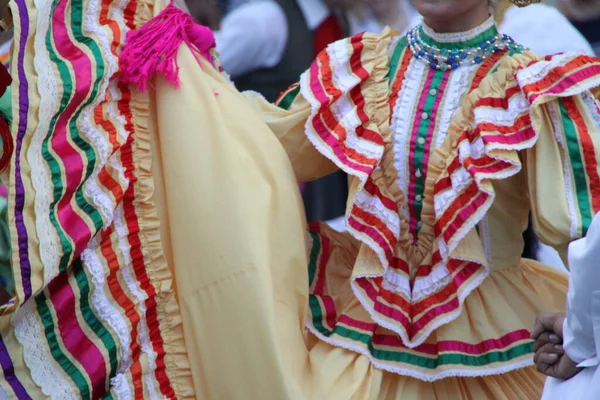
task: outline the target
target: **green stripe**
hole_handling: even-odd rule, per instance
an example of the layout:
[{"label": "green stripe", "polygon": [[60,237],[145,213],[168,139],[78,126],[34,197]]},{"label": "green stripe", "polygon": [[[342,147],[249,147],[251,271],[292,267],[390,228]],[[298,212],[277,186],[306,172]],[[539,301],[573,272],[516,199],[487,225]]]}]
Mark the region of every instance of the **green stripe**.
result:
[{"label": "green stripe", "polygon": [[[57,120],[64,111],[73,95],[74,86],[67,63],[62,60],[56,53],[53,46],[53,40],[52,23],[46,37],[46,46],[51,59],[56,65],[63,83],[63,92],[60,109],[52,118],[48,132],[42,146],[44,157],[50,168],[54,190],[54,199],[51,208],[50,219],[57,231],[63,248],[63,254],[60,261],[60,271],[64,273],[71,262],[73,256],[74,248],[57,218],[56,213],[56,206],[64,193],[60,163],[49,150],[51,137],[56,127]],[[96,159],[95,150],[84,140],[80,137],[77,123],[84,108],[90,106],[97,98],[101,81],[105,73],[105,68],[101,52],[96,43],[91,39],[83,36],[81,26],[83,15],[82,11],[83,7],[81,0],[76,0],[71,3],[71,18],[73,35],[77,41],[87,46],[94,55],[96,66],[96,79],[93,83],[93,87],[88,99],[73,115],[68,127],[71,139],[76,146],[87,155],[82,162],[88,161],[84,179],[88,180],[94,170]],[[91,310],[89,303],[90,289],[85,273],[80,269],[81,273],[75,277],[81,293],[80,303],[82,314],[87,324],[98,336],[105,347],[110,359],[111,370],[108,378],[112,378],[116,374],[118,363],[117,345],[109,332],[102,324]],[[75,382],[84,398],[90,398],[90,389],[83,377],[83,373],[74,366],[57,345],[51,352],[53,356],[65,371]],[[83,185],[79,185],[74,197],[79,208],[86,213],[93,222],[96,230],[102,229],[103,222],[99,212],[90,204],[86,200],[83,193]],[[45,311],[42,319],[51,317],[45,300],[39,302]],[[53,324],[46,326],[47,337],[55,337]],[[53,15],[58,4],[58,0],[54,0],[49,18]]]},{"label": "green stripe", "polygon": [[[446,74],[444,71],[435,71],[433,78],[429,87],[424,87],[424,93],[427,97],[425,102],[423,111],[429,115],[429,118],[423,119],[420,115],[416,115],[420,120],[414,149],[413,162],[414,169],[423,171],[421,177],[414,177],[415,183],[415,196],[419,195],[423,197],[425,188],[426,176],[425,170],[427,166],[424,165],[425,149],[427,144],[428,134],[431,124],[435,124],[434,106],[438,96],[442,96],[445,94],[438,92],[434,97],[428,93],[433,88],[439,90],[442,82]],[[419,201],[414,201],[414,209],[417,222],[421,221],[421,215],[423,204],[423,200]],[[425,140],[425,144],[419,144],[418,141],[421,138]]]},{"label": "green stripe", "polygon": [[309,232],[312,238],[313,243],[310,255],[309,262],[309,286],[312,286],[315,278],[317,267],[317,262],[319,254],[321,251],[321,242],[320,235],[313,232]]},{"label": "green stripe", "polygon": [[[74,263],[73,269],[80,293],[80,311],[87,325],[90,329],[100,340],[103,344],[109,356],[110,369],[108,377],[109,380],[115,376],[118,368],[118,352],[117,345],[110,333],[97,317],[90,305],[91,293],[88,277],[79,258]],[[94,288],[97,290],[103,290],[103,288]]]},{"label": "green stripe", "polygon": [[[53,31],[51,22],[46,39],[46,46],[51,59],[56,65],[62,81],[63,94],[61,98],[61,107],[51,120],[47,135],[42,146],[42,153],[49,166],[54,187],[54,198],[51,207],[50,220],[56,229],[63,248],[63,254],[60,261],[60,272],[66,270],[72,260],[74,249],[72,244],[66,235],[56,215],[56,206],[64,193],[60,163],[49,150],[50,141],[58,119],[68,105],[74,90],[74,84],[71,78],[69,66],[57,55],[53,47]],[[77,122],[83,109],[92,104],[98,95],[98,88],[105,71],[105,67],[99,48],[92,39],[84,37],[81,30],[82,12],[82,0],[76,0],[70,4],[73,35],[77,41],[84,44],[91,49],[96,60],[96,80],[87,101],[75,112],[68,125],[70,136],[74,144],[87,155],[83,161],[88,163],[84,179],[88,180],[94,169],[96,158],[95,150],[84,140],[80,137]],[[98,211],[85,200],[83,193],[83,185],[80,184],[75,194],[75,199],[79,208],[88,215],[94,223],[96,230],[100,230],[103,224],[102,219]],[[54,0],[49,18],[53,15],[59,0]]]},{"label": "green stripe", "polygon": [[278,107],[283,109],[285,110],[289,110],[289,109],[299,94],[300,92],[300,87],[298,84],[298,86],[291,90],[289,90],[277,104]]},{"label": "green stripe", "polygon": [[69,359],[63,351],[57,337],[55,326],[54,318],[47,303],[49,300],[44,291],[35,296],[36,305],[41,320],[44,326],[45,336],[49,346],[50,351],[53,357],[70,379],[74,382],[78,389],[82,399],[86,400],[91,398],[90,388],[81,370]]},{"label": "green stripe", "polygon": [[407,39],[405,35],[397,43],[392,56],[387,77],[389,85],[391,85],[397,73],[400,61],[402,58],[404,53],[407,48]]},{"label": "green stripe", "polygon": [[335,333],[345,338],[366,344],[372,356],[380,360],[404,363],[409,364],[423,368],[434,369],[446,365],[461,365],[479,367],[494,363],[507,362],[524,355],[533,352],[533,342],[528,342],[503,351],[495,351],[477,356],[469,355],[462,353],[446,353],[438,355],[435,359],[419,356],[412,353],[401,351],[394,351],[378,349],[373,346],[371,336],[354,330],[348,329],[344,327],[336,326]]},{"label": "green stripe", "polygon": [[582,156],[578,132],[574,122],[567,111],[562,99],[559,99],[559,104],[564,133],[569,154],[570,163],[572,170],[572,175],[575,182],[575,187],[578,206],[582,221],[582,235],[585,236],[592,221],[593,215],[590,204],[590,200],[588,188],[587,174]]},{"label": "green stripe", "polygon": [[497,28],[493,26],[488,29],[472,39],[466,41],[456,42],[439,42],[430,37],[424,32],[422,27],[419,28],[419,33],[422,40],[426,43],[432,46],[435,46],[441,49],[446,49],[450,50],[457,49],[466,49],[471,48],[478,47],[484,42],[488,40],[492,37],[498,34]]},{"label": "green stripe", "polygon": [[[462,353],[447,353],[441,354],[434,358],[425,357],[401,350],[396,351],[379,349],[374,347],[371,336],[347,327],[336,325],[333,330],[327,328],[324,323],[326,317],[318,296],[311,294],[309,298],[309,305],[312,316],[312,324],[317,331],[326,337],[330,337],[335,334],[347,339],[364,344],[374,358],[385,361],[408,364],[432,370],[445,365],[460,365],[480,367],[493,363],[506,362],[533,352],[533,343],[529,342],[503,350],[494,351],[479,355],[470,355]],[[317,233],[310,232],[313,242],[309,260],[309,282],[311,286],[316,276],[318,258],[322,249],[320,237]]]}]

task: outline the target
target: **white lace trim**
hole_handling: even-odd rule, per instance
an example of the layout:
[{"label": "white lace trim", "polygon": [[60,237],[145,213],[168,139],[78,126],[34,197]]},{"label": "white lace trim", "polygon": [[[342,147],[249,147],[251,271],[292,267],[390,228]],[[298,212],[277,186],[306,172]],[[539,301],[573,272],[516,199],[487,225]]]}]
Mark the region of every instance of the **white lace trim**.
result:
[{"label": "white lace trim", "polygon": [[314,327],[309,320],[305,325],[311,333],[324,342],[336,347],[338,347],[360,354],[366,357],[374,367],[388,372],[410,377],[427,382],[433,382],[452,377],[480,377],[503,374],[534,365],[532,355],[524,359],[519,359],[515,361],[503,362],[501,366],[472,369],[466,369],[453,368],[438,372],[434,370],[430,373],[425,373],[413,366],[403,367],[382,362],[372,356],[368,349],[360,345],[347,341],[325,336]]},{"label": "white lace trim", "polygon": [[30,370],[32,379],[40,388],[44,395],[50,398],[65,400],[76,400],[81,398],[79,392],[73,384],[62,372],[56,365],[48,347],[46,339],[43,325],[39,318],[35,305],[34,299],[30,299],[21,306],[15,313],[11,321],[14,328],[14,332],[17,339],[23,347],[23,356],[26,364]]},{"label": "white lace trim", "polygon": [[468,92],[469,88],[469,78],[474,71],[480,66],[468,66],[451,71],[446,90],[446,96],[439,105],[441,110],[438,127],[436,127],[435,148],[439,148],[444,142],[447,136],[448,131],[453,118],[456,111],[459,107],[461,101]]},{"label": "white lace trim", "polygon": [[576,53],[569,52],[553,56],[550,61],[539,61],[528,67],[518,71],[516,75],[517,80],[521,88],[527,85],[532,84],[544,79],[550,71],[559,66],[567,64],[572,59],[577,57]]},{"label": "white lace trim", "polygon": [[557,104],[553,102],[547,103],[547,108],[550,114],[554,128],[554,136],[560,149],[564,178],[565,190],[565,194],[570,216],[570,237],[573,241],[578,238],[578,222],[580,218],[578,216],[578,211],[575,205],[575,195],[573,189],[573,177],[571,173],[570,157],[564,141],[564,131]]},{"label": "white lace trim", "polygon": [[422,23],[423,32],[429,37],[434,40],[441,43],[454,43],[468,41],[475,38],[494,26],[495,26],[495,21],[493,16],[490,16],[486,21],[477,27],[468,31],[463,32],[449,33],[438,33],[434,31],[431,27],[427,26],[425,22]]},{"label": "white lace trim", "polygon": [[[408,175],[408,144],[414,122],[415,114],[415,110],[418,105],[421,83],[427,77],[428,67],[412,57],[398,96],[392,117],[392,131],[394,134],[393,142],[394,160],[394,165],[398,173],[398,186],[405,195],[408,191],[408,183],[410,179]],[[402,211],[407,220],[410,214],[408,202],[406,198]]]},{"label": "white lace trim", "polygon": [[439,291],[452,282],[452,276],[445,263],[437,264],[428,275],[424,277],[418,277],[415,279],[412,296],[411,300],[413,304],[422,300]]},{"label": "white lace trim", "polygon": [[131,390],[131,384],[127,377],[127,373],[122,374],[118,374],[113,377],[110,382],[111,386],[111,393],[115,399],[122,400],[133,400],[133,394]]},{"label": "white lace trim", "polygon": [[347,42],[344,41],[340,42],[336,42],[328,46],[327,51],[331,61],[333,73],[332,78],[334,85],[343,93],[342,97],[331,105],[331,109],[339,122],[347,133],[346,142],[349,148],[364,154],[372,158],[376,157],[381,147],[368,140],[364,140],[356,135],[356,130],[362,123],[358,115],[357,110],[351,99],[350,91],[361,83],[360,78],[354,75],[349,67],[350,63],[350,53]]},{"label": "white lace trim", "polygon": [[461,166],[450,177],[452,186],[445,191],[435,194],[434,199],[434,206],[435,214],[438,218],[446,211],[451,204],[451,200],[455,199],[459,193],[461,193],[471,184],[473,180],[471,175],[465,168]]},{"label": "white lace trim", "polygon": [[411,299],[411,290],[410,286],[409,281],[405,275],[401,273],[397,272],[391,268],[387,268],[384,273],[383,278],[382,284],[383,288],[394,293],[403,295],[407,300]]},{"label": "white lace trim", "polygon": [[116,333],[118,339],[119,353],[119,367],[116,374],[123,374],[132,366],[132,356],[130,348],[131,344],[131,336],[129,327],[121,312],[108,297],[105,292],[107,288],[107,277],[102,263],[96,252],[99,248],[97,240],[93,239],[88,246],[82,253],[81,257],[85,268],[89,271],[92,277],[91,305],[94,310],[96,315]]},{"label": "white lace trim", "polygon": [[357,193],[356,202],[361,205],[362,209],[372,214],[382,218],[386,225],[393,230],[394,235],[399,235],[400,231],[400,218],[398,213],[387,208],[378,197],[370,195],[369,193],[364,190]]},{"label": "white lace trim", "polygon": [[130,249],[128,239],[128,232],[125,228],[125,223],[122,204],[115,211],[115,217],[114,221],[115,229],[118,235],[118,240],[119,248],[123,256],[124,266],[121,270],[122,276],[131,294],[133,294],[137,302],[137,310],[140,314],[139,329],[139,339],[142,352],[147,358],[147,367],[143,377],[151,399],[161,399],[154,380],[154,373],[156,369],[156,354],[151,344],[147,322],[147,311],[146,304],[147,296],[144,291],[140,288],[136,279],[130,253]]},{"label": "white lace trim", "polygon": [[504,110],[505,109],[482,107],[477,107],[474,111],[475,121],[476,125],[487,123],[490,123],[499,126],[504,126],[508,127],[513,126],[518,118],[522,116],[530,110],[531,106],[523,93],[519,92],[510,98],[508,104],[508,109]]},{"label": "white lace trim", "polygon": [[[58,111],[60,95],[49,54],[46,48],[45,39],[49,29],[49,18],[37,18],[36,34],[34,40],[36,51],[33,62],[37,77],[37,87],[40,94],[40,101],[38,114],[39,118],[37,126],[31,138],[30,146],[27,152],[27,159],[31,167],[31,177],[35,195],[34,207],[36,216],[35,221],[37,234],[39,239],[39,251],[44,273],[44,286],[48,285],[52,279],[58,275],[60,259],[59,251],[61,247],[57,233],[48,216],[48,211],[53,200],[51,176],[42,154],[42,144],[48,132],[52,116]],[[40,15],[51,15],[52,2],[47,0],[33,0]]]},{"label": "white lace trim", "polygon": [[92,203],[102,216],[104,226],[109,225],[113,218],[115,205],[108,193],[101,189],[102,185],[98,179],[99,174],[110,154],[110,144],[106,137],[106,133],[96,125],[93,119],[95,108],[105,99],[110,80],[118,69],[118,58],[112,54],[110,41],[107,35],[106,28],[98,25],[97,20],[100,10],[100,0],[90,0],[87,4],[87,10],[84,10],[83,31],[88,34],[95,35],[102,51],[102,55],[106,68],[105,74],[98,86],[99,94],[93,102],[83,108],[80,116],[77,120],[78,127],[95,150],[98,155],[93,172],[83,185],[83,191],[86,198]]}]

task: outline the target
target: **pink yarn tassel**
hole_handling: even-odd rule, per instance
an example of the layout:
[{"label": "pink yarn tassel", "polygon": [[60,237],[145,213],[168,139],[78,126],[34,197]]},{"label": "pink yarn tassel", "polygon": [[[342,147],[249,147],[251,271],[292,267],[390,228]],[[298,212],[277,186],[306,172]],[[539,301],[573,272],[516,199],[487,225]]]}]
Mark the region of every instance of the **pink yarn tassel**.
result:
[{"label": "pink yarn tassel", "polygon": [[119,59],[122,81],[135,86],[139,91],[144,92],[151,81],[161,74],[165,80],[176,87],[179,86],[177,54],[182,43],[186,43],[193,52],[202,56],[212,62],[210,50],[215,47],[215,38],[213,32],[207,27],[195,24],[191,16],[171,4],[160,13],[137,30],[129,32],[126,37],[126,43]]}]

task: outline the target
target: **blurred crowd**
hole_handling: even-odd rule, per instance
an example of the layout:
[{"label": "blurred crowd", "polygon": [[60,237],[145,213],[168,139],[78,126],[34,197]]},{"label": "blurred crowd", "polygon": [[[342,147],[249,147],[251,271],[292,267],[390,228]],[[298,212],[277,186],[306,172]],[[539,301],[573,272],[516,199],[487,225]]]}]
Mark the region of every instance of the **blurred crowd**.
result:
[{"label": "blurred crowd", "polygon": [[[283,90],[297,81],[299,75],[308,68],[317,53],[334,41],[363,31],[378,32],[386,26],[401,32],[419,23],[420,19],[409,0],[187,0],[189,10],[196,20],[216,31],[217,43],[224,69],[230,74],[238,89],[257,91],[273,102]],[[521,9],[513,5],[507,0],[492,0],[491,5],[501,31],[510,35],[518,42],[543,55],[560,52],[573,51],[588,53],[600,53],[600,2],[593,0],[548,0],[540,4]],[[302,189],[308,221],[328,220],[343,226],[342,218],[345,208],[347,193],[347,179],[342,171],[318,181],[303,184]],[[546,262],[560,264],[559,260],[551,254]],[[526,250],[526,256],[534,257],[534,249]]]}]

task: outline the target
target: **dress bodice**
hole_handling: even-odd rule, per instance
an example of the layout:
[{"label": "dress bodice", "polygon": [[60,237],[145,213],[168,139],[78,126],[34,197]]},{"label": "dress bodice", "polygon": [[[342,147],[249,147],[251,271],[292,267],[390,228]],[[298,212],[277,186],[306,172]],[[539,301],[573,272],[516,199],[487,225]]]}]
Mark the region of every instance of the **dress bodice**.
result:
[{"label": "dress bodice", "polygon": [[[484,60],[475,60],[458,68],[441,69],[426,56],[419,56],[410,47],[411,36],[401,39],[391,47],[390,66],[390,107],[392,140],[386,148],[384,158],[393,158],[396,190],[402,193],[402,200],[398,205],[400,214],[406,219],[412,240],[400,242],[400,245],[418,246],[418,235],[424,222],[421,218],[430,160],[436,150],[442,146],[446,138],[454,115],[469,94],[478,88],[483,79],[494,72],[503,58],[522,53],[522,48],[516,47],[508,51],[497,51]],[[458,55],[460,51],[472,51],[500,37],[491,17],[482,25],[470,31],[454,34],[438,34],[425,25],[414,29],[423,42],[445,53]],[[506,230],[517,237],[516,246],[511,247],[509,252],[497,253],[506,259],[497,264],[506,266],[508,258],[517,266],[520,253],[520,232],[523,228],[523,218],[527,219],[528,205],[524,203],[517,221],[504,218],[504,224],[519,222]],[[413,275],[431,248],[412,252],[410,248],[400,252],[408,255],[407,263]],[[489,237],[489,221],[486,217],[477,229],[480,235]],[[491,247],[491,240],[486,240],[487,245]],[[493,253],[489,247],[486,252]]]}]

